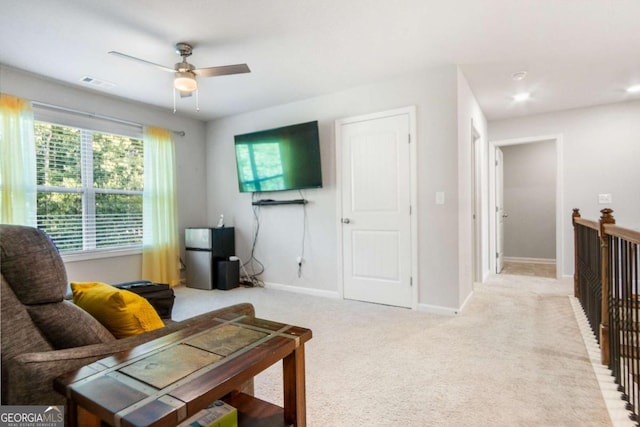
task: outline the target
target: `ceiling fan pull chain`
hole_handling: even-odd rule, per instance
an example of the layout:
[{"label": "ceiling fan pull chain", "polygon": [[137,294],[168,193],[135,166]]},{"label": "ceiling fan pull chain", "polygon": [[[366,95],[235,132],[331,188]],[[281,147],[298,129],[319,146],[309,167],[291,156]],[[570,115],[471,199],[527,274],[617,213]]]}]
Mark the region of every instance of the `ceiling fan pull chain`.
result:
[{"label": "ceiling fan pull chain", "polygon": [[176,90],[177,89],[173,88],[173,112],[175,115],[176,111]]},{"label": "ceiling fan pull chain", "polygon": [[197,89],[195,90],[196,106],[196,112],[198,112],[200,111],[199,106],[199,90]]}]

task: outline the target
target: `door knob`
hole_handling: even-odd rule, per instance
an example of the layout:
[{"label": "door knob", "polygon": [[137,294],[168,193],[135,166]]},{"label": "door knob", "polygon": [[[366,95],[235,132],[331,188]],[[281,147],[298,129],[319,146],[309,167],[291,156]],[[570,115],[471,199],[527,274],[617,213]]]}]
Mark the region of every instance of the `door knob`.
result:
[{"label": "door knob", "polygon": [[347,224],[349,224],[351,222],[349,218],[343,218],[342,221],[342,223]]},{"label": "door knob", "polygon": [[508,214],[503,214],[502,216],[503,218],[507,218],[508,216]]}]

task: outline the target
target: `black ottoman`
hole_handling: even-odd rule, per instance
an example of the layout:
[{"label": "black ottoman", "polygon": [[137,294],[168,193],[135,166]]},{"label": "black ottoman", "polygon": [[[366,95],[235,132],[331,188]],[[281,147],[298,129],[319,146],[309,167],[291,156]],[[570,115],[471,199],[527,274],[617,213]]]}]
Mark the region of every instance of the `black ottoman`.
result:
[{"label": "black ottoman", "polygon": [[154,308],[160,317],[164,319],[171,319],[171,315],[175,297],[173,289],[168,284],[159,284],[144,280],[139,281],[129,282],[112,285],[115,287],[133,292],[145,298]]}]

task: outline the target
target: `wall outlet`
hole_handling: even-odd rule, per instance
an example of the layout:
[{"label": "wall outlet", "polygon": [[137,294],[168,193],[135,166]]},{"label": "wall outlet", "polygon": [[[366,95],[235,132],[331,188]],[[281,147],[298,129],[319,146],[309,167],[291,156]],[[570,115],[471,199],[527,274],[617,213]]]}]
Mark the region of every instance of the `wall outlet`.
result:
[{"label": "wall outlet", "polygon": [[598,203],[601,204],[611,204],[612,202],[612,197],[611,193],[608,193],[604,194],[598,194]]}]

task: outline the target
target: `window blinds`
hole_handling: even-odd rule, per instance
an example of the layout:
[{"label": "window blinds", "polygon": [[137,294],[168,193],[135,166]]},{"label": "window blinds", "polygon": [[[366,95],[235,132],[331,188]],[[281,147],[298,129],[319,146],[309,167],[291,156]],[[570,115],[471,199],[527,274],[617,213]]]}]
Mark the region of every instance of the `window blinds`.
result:
[{"label": "window blinds", "polygon": [[37,109],[35,113],[35,131],[38,193],[38,226],[50,235],[61,252],[108,250],[142,245],[142,231],[143,144],[140,138],[141,128],[114,123],[110,130],[107,121],[55,111],[41,111]]}]

